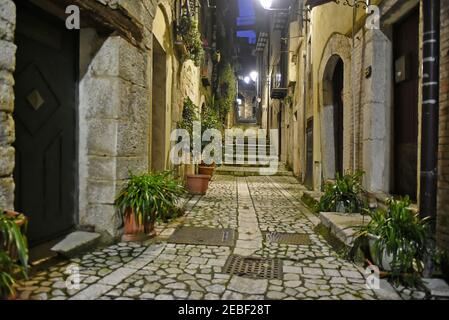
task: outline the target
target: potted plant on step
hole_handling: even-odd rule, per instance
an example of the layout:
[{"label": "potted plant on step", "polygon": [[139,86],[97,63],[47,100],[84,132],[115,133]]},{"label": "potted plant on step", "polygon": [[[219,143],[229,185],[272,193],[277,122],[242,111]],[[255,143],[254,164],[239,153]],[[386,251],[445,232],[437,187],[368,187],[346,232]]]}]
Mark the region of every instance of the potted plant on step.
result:
[{"label": "potted plant on step", "polygon": [[324,195],[321,198],[317,206],[318,212],[334,212],[346,214],[357,213],[361,213],[364,207],[363,201],[361,200],[362,184],[362,178],[365,173],[358,171],[353,174],[349,173],[342,175],[338,174],[335,183],[329,183],[325,185]]},{"label": "potted plant on step", "polygon": [[155,222],[159,219],[165,220],[171,215],[178,210],[176,203],[179,197],[183,195],[185,190],[181,184],[172,178],[170,172],[163,172],[159,173],[147,173],[140,175],[131,175],[130,179],[120,192],[115,202],[115,204],[124,223],[124,233],[122,240],[128,242],[137,242],[145,240],[156,235],[155,228]]},{"label": "potted plant on step", "polygon": [[[206,194],[209,185],[210,175],[199,174],[198,167],[195,163],[199,163],[198,155],[190,154],[193,159],[193,163],[186,166],[186,185],[189,192],[194,195],[202,195]],[[182,115],[182,120],[178,124],[178,129],[185,129],[189,134],[191,141],[190,150],[193,150],[193,141],[195,140],[193,127],[195,121],[199,121],[198,112],[198,107],[192,102],[190,98],[186,98],[184,102],[183,110]]]},{"label": "potted plant on step", "polygon": [[428,252],[427,240],[428,232],[428,218],[422,218],[410,208],[411,203],[408,197],[401,200],[389,199],[387,210],[379,209],[371,213],[371,221],[360,234],[359,237],[364,237],[368,240],[369,254],[374,264],[378,265],[382,270],[389,272],[393,279],[408,282],[413,281],[423,272],[423,262]]},{"label": "potted plant on step", "polygon": [[27,277],[28,269],[28,248],[25,234],[27,225],[27,220],[24,215],[15,212],[0,210],[0,299],[15,299],[15,288],[16,278],[20,276]]},{"label": "potted plant on step", "polygon": [[[214,96],[212,97],[205,107],[203,107],[202,112],[201,122],[202,130],[202,137],[204,134],[207,130],[217,130],[221,131],[222,129]],[[199,167],[199,174],[213,176],[215,170],[216,164],[213,160],[214,153],[207,156],[211,158],[202,161]],[[203,144],[203,150],[208,143],[206,140]]]}]

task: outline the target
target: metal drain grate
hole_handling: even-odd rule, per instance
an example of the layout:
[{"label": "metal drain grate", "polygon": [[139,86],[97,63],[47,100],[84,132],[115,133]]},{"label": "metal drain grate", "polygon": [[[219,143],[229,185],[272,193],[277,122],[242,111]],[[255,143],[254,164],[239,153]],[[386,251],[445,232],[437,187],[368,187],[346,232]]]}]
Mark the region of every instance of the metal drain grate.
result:
[{"label": "metal drain grate", "polygon": [[272,243],[290,245],[303,245],[308,246],[312,244],[310,237],[307,234],[289,233],[266,232],[265,231],[264,235],[267,242]]},{"label": "metal drain grate", "polygon": [[260,279],[282,279],[282,261],[278,259],[260,258],[244,257],[237,255],[231,255],[228,260],[225,266],[225,273],[239,276]]},{"label": "metal drain grate", "polygon": [[168,243],[183,244],[203,245],[214,246],[234,246],[236,237],[236,232],[231,229],[215,229],[199,227],[182,227],[174,232],[172,236],[168,239]]}]

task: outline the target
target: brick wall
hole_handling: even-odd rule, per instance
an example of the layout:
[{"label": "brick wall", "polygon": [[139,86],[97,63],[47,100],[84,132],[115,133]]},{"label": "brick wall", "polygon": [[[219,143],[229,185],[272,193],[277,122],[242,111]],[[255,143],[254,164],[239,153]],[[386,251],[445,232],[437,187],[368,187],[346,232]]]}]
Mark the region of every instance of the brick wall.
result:
[{"label": "brick wall", "polygon": [[12,144],[15,139],[14,121],[12,115],[14,104],[14,95],[13,86],[14,82],[12,74],[15,68],[15,57],[16,47],[13,42],[14,41],[15,19],[16,12],[14,3],[9,0],[0,0],[0,207],[4,209],[13,209],[14,195],[14,182],[12,176],[14,165],[14,159],[15,153]]},{"label": "brick wall", "polygon": [[449,120],[448,116],[449,110],[449,1],[443,0],[441,3],[442,8],[441,13],[441,75],[440,98],[440,135],[439,158],[438,213],[438,241],[441,246],[449,250],[449,162]]}]

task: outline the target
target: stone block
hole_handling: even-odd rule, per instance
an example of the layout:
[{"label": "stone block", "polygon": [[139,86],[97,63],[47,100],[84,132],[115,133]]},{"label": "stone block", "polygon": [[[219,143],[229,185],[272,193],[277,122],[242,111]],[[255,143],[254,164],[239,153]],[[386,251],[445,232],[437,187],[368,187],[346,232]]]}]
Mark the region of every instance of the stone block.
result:
[{"label": "stone block", "polygon": [[247,294],[265,294],[267,290],[268,284],[268,280],[260,280],[245,278],[237,276],[234,276],[231,281],[227,289],[237,292]]},{"label": "stone block", "polygon": [[129,178],[129,172],[135,173],[148,172],[148,157],[144,156],[142,157],[120,157],[116,158],[117,163],[116,170],[116,176],[118,180],[124,180]]},{"label": "stone block", "polygon": [[119,57],[120,43],[124,40],[117,36],[112,36],[105,41],[100,49],[95,56],[91,63],[91,70],[93,75],[108,76],[112,76],[119,77]]},{"label": "stone block", "polygon": [[115,181],[99,180],[94,180],[90,179],[88,182],[88,199],[89,203],[106,204],[113,204],[116,196],[116,185]]},{"label": "stone block", "polygon": [[88,137],[89,137],[87,146],[89,155],[110,156],[115,156],[116,154],[117,140],[118,124],[117,120],[109,119],[87,119],[88,133]]},{"label": "stone block", "polygon": [[118,112],[121,101],[121,80],[117,78],[106,78],[88,77],[82,81],[81,88],[81,94],[84,98],[84,107],[86,110],[86,118],[92,118],[115,119],[118,117]]},{"label": "stone block", "polygon": [[118,110],[118,114],[119,118],[124,119],[128,119],[138,121],[143,121],[140,119],[149,119],[149,110],[151,109],[150,96],[149,92],[147,89],[140,86],[130,84],[130,83],[125,81],[121,81],[120,86],[120,105]]},{"label": "stone block", "polygon": [[12,113],[14,108],[14,92],[13,87],[5,83],[0,82],[0,111],[3,111]]},{"label": "stone block", "polygon": [[17,48],[15,44],[11,42],[3,40],[0,40],[0,69],[7,70],[11,72],[13,72],[15,68],[16,57],[15,59],[15,57]]},{"label": "stone block", "polygon": [[321,223],[325,226],[330,229],[331,233],[339,239],[343,243],[350,248],[352,248],[355,239],[354,238],[355,234],[360,230],[359,228],[369,223],[371,219],[367,216],[363,216],[360,214],[349,214],[331,213],[327,213],[321,212],[320,217]]},{"label": "stone block", "polygon": [[14,193],[15,187],[14,180],[11,178],[0,178],[0,208],[7,209],[13,209],[14,207]]},{"label": "stone block", "polygon": [[74,257],[92,248],[94,248],[101,236],[100,234],[96,233],[78,231],[70,234],[52,248],[51,250],[65,257],[69,258]]},{"label": "stone block", "polygon": [[149,136],[149,132],[147,118],[135,119],[137,120],[120,121],[118,122],[117,145],[117,156],[146,156],[148,153]]},{"label": "stone block", "polygon": [[89,178],[93,179],[106,180],[116,180],[116,158],[109,156],[88,156],[88,170]]},{"label": "stone block", "polygon": [[0,145],[0,177],[3,177],[12,175],[15,163],[15,149],[12,147],[1,147]]},{"label": "stone block", "polygon": [[101,233],[102,236],[114,238],[118,236],[119,232],[120,220],[113,205],[101,204],[90,204],[87,209],[85,215],[80,216],[80,225],[91,225],[95,226],[95,232]]},{"label": "stone block", "polygon": [[424,288],[425,287],[432,297],[449,299],[449,286],[444,280],[440,279],[423,279]]},{"label": "stone block", "polygon": [[0,146],[4,146],[12,144],[15,140],[15,127],[13,118],[11,114],[3,112],[0,112]]},{"label": "stone block", "polygon": [[147,60],[148,58],[141,50],[122,39],[120,43],[120,54],[119,73],[120,77],[134,84],[139,85],[143,87],[147,87]]},{"label": "stone block", "polygon": [[0,39],[2,40],[13,41],[14,37],[15,26],[16,20],[16,10],[14,2],[9,0],[5,0],[0,2]]}]

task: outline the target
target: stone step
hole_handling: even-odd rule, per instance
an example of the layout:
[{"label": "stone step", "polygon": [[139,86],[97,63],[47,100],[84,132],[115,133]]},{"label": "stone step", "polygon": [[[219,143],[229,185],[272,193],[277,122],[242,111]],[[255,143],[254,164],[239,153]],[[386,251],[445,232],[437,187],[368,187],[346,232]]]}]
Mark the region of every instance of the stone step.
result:
[{"label": "stone step", "polygon": [[273,174],[264,174],[261,170],[269,168],[270,167],[263,167],[259,166],[255,167],[248,167],[233,165],[235,166],[223,166],[216,169],[216,174],[221,175],[245,176],[263,176],[267,175],[278,176],[293,176],[293,173],[291,171],[287,171],[281,164],[277,171]]},{"label": "stone step", "polygon": [[321,212],[319,216],[321,223],[330,230],[331,233],[349,248],[351,248],[354,246],[355,236],[362,226],[366,226],[371,220],[369,216],[358,214],[345,214],[337,213]]},{"label": "stone step", "polygon": [[81,254],[95,247],[98,243],[101,237],[101,235],[97,233],[87,232],[81,231],[77,231],[70,234],[52,248],[51,250],[63,256],[68,258],[72,258]]}]

